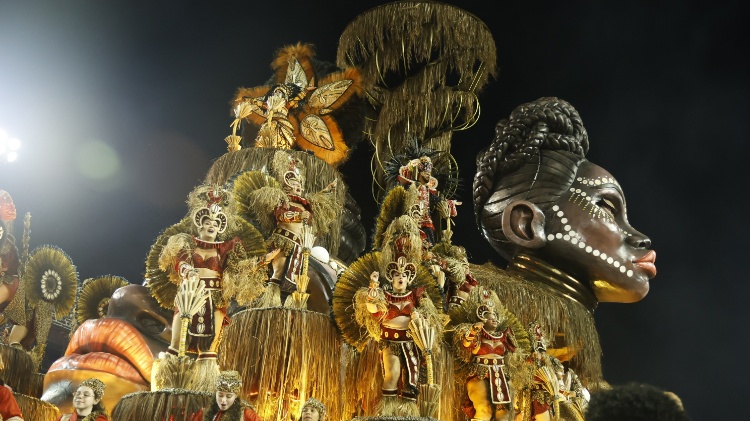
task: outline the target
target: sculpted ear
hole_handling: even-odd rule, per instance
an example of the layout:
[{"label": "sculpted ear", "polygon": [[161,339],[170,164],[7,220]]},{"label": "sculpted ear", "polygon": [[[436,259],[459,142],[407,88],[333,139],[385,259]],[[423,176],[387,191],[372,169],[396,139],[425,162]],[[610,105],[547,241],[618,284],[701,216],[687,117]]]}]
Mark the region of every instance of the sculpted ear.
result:
[{"label": "sculpted ear", "polygon": [[545,233],[545,217],[541,210],[533,203],[523,200],[516,200],[507,205],[502,218],[502,228],[505,235],[511,242],[523,248],[539,248],[546,244]]}]

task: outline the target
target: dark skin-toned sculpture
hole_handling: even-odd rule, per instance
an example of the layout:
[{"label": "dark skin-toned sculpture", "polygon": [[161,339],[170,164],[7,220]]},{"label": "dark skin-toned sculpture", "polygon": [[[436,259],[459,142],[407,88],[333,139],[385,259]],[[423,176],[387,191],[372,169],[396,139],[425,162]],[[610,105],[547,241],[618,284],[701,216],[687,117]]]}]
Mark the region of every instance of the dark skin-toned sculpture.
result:
[{"label": "dark skin-toned sculpture", "polygon": [[[585,159],[589,145],[588,136],[578,112],[568,103],[560,99],[547,97],[519,106],[506,118],[497,123],[495,136],[490,146],[478,154],[473,196],[476,220],[482,233],[496,251],[509,262],[507,272],[529,294],[538,299],[533,307],[520,308],[511,294],[499,292],[502,300],[522,318],[533,317],[532,313],[541,314],[553,337],[562,338],[564,350],[561,361],[581,353],[587,363],[582,377],[591,382],[601,381],[600,352],[592,314],[599,302],[631,303],[641,300],[649,292],[649,282],[656,274],[654,251],[650,250],[651,240],[629,224],[624,191],[609,171]],[[561,311],[570,316],[570,320],[556,315]]]}]

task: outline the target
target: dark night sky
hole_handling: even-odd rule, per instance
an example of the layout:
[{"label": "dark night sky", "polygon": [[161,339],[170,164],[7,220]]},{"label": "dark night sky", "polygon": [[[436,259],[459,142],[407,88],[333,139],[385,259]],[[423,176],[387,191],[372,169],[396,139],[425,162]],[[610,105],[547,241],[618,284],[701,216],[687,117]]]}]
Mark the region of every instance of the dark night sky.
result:
[{"label": "dark night sky", "polygon": [[[453,145],[466,187],[461,198],[468,205],[476,152],[490,143],[496,121],[508,115],[516,105],[544,96],[557,96],[570,102],[581,114],[592,144],[588,159],[610,170],[626,191],[630,222],[652,238],[659,271],[648,296],[637,304],[602,304],[595,314],[602,341],[605,378],[611,383],[646,382],[677,392],[695,420],[727,417],[741,399],[739,381],[747,372],[740,350],[748,348],[745,303],[749,290],[741,269],[743,242],[750,234],[741,221],[745,200],[738,193],[748,178],[741,169],[747,163],[748,101],[747,29],[739,2],[712,2],[710,8],[686,2],[507,2],[469,1],[454,3],[475,14],[489,26],[497,45],[500,74],[479,94],[483,112],[477,126],[454,135]],[[140,284],[147,252],[159,232],[184,216],[186,195],[225,150],[223,138],[231,132],[228,102],[237,87],[262,85],[268,78],[274,50],[299,41],[314,43],[320,59],[334,62],[338,36],[353,17],[382,2],[354,1],[337,8],[334,2],[170,2],[0,1],[0,128],[23,144],[18,161],[0,165],[0,188],[11,192],[20,214],[32,213],[31,247],[53,243],[68,252],[83,279],[111,273]],[[367,176],[368,146],[362,145],[342,170],[362,208],[368,228],[374,213],[368,184],[351,181]],[[466,246],[476,264],[495,258],[476,229],[470,207],[459,208],[457,242]]]}]

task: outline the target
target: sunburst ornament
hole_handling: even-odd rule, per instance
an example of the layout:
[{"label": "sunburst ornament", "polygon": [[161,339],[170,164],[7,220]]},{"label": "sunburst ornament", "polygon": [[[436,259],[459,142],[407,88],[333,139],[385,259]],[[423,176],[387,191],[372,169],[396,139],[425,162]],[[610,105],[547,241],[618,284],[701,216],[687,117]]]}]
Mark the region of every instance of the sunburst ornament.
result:
[{"label": "sunburst ornament", "polygon": [[76,317],[79,324],[91,319],[98,319],[107,315],[109,303],[112,295],[117,289],[130,284],[126,279],[118,276],[109,275],[105,275],[94,278],[90,278],[84,281],[78,300],[77,307]]},{"label": "sunburst ornament", "polygon": [[24,274],[24,282],[27,287],[27,297],[31,305],[35,306],[42,301],[51,304],[54,308],[56,318],[62,318],[69,313],[75,301],[78,278],[76,268],[68,255],[60,248],[50,245],[44,245],[35,249],[30,255]]}]

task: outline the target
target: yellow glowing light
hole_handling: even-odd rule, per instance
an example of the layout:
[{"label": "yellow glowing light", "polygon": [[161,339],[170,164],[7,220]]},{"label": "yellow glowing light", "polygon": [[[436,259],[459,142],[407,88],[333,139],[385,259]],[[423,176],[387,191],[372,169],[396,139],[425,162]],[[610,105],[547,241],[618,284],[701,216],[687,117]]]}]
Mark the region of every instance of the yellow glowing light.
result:
[{"label": "yellow glowing light", "polygon": [[102,180],[110,178],[119,173],[121,166],[119,157],[116,151],[111,147],[102,141],[94,140],[86,143],[79,148],[77,156],[77,167],[81,174],[91,179]]}]

